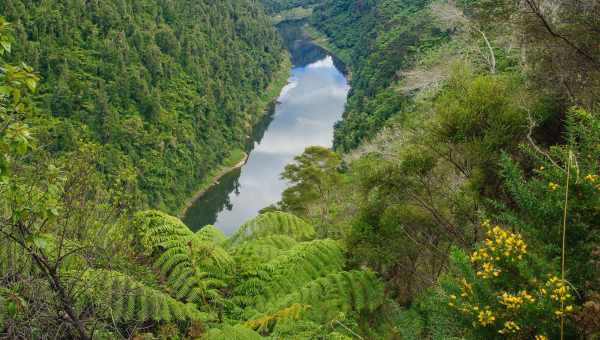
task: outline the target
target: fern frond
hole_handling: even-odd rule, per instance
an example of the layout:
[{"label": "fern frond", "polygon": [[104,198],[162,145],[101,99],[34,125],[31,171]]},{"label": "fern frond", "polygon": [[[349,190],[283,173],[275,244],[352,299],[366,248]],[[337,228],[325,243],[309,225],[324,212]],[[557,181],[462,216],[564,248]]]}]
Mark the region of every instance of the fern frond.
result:
[{"label": "fern frond", "polygon": [[163,243],[180,238],[193,235],[189,228],[178,219],[170,215],[157,211],[151,210],[137,213],[134,218],[132,223],[133,237],[132,241],[137,251],[145,255],[150,255],[160,247]]},{"label": "fern frond", "polygon": [[108,270],[90,270],[82,274],[76,273],[70,274],[81,276],[80,282],[81,298],[80,305],[92,304],[100,316],[108,320],[113,320],[124,322],[162,321],[167,322],[175,321],[208,320],[210,316],[197,310],[195,305],[182,303],[162,292],[147,286],[122,273]]},{"label": "fern frond", "polygon": [[224,249],[212,242],[203,240],[202,236],[193,233],[192,235],[161,243],[161,248],[165,249],[157,258],[154,265],[167,280],[167,284],[175,297],[182,300],[201,304],[221,297],[215,289],[224,286],[223,280],[234,270],[234,260]]},{"label": "fern frond", "polygon": [[238,325],[232,326],[227,325],[220,329],[211,329],[204,335],[203,340],[261,340],[262,338],[258,333],[253,330],[242,325]]},{"label": "fern frond", "polygon": [[225,235],[221,230],[216,227],[212,225],[206,225],[196,232],[197,238],[202,240],[214,242],[216,244],[222,244],[228,239]]},{"label": "fern frond", "polygon": [[267,315],[261,317],[256,319],[250,320],[245,323],[246,326],[259,332],[263,332],[267,331],[277,322],[281,320],[291,319],[295,320],[299,319],[301,315],[310,306],[299,304],[293,304],[290,306],[282,309],[274,313]]},{"label": "fern frond", "polygon": [[172,296],[182,301],[193,302],[199,305],[222,298],[217,289],[224,286],[224,279],[233,271],[235,263],[229,253],[216,243],[224,241],[224,235],[214,227],[208,226],[196,233],[191,232],[179,219],[157,211],[148,211],[137,214],[134,223],[135,236],[139,237],[138,243],[141,253],[154,258],[154,267],[158,269],[164,278]]},{"label": "fern frond", "polygon": [[247,267],[258,264],[262,264],[272,260],[277,256],[294,247],[298,242],[289,236],[281,235],[273,235],[245,242],[237,247],[233,248],[232,253],[236,261],[242,267]]},{"label": "fern frond", "polygon": [[309,240],[315,237],[315,231],[314,227],[296,216],[288,213],[280,212],[269,212],[260,215],[253,219],[243,224],[234,235],[229,238],[226,243],[229,246],[236,246],[246,241],[274,235],[286,235],[298,241],[302,241]]},{"label": "fern frond", "polygon": [[375,274],[369,271],[344,271],[330,274],[324,277],[319,278],[308,283],[298,290],[276,301],[270,308],[270,310],[279,310],[295,304],[299,304],[311,306],[307,316],[313,320],[323,322],[327,321],[341,312],[346,313],[353,311],[358,312],[372,312],[384,303],[384,289],[383,285],[377,278]]},{"label": "fern frond", "polygon": [[234,290],[236,296],[256,296],[256,304],[260,309],[270,302],[297,289],[310,281],[333,272],[342,270],[344,263],[344,253],[338,242],[327,239],[301,243],[288,251],[284,252],[271,261],[261,265],[254,271],[246,273],[248,277]]}]

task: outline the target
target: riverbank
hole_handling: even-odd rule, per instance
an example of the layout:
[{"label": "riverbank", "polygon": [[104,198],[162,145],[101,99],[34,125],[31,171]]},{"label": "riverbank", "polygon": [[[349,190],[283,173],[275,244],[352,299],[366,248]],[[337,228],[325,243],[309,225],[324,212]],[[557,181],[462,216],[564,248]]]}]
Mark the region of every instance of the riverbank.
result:
[{"label": "riverbank", "polygon": [[230,172],[240,168],[248,161],[249,154],[241,150],[237,149],[231,153],[229,157],[225,159],[222,166],[209,173],[199,185],[193,196],[189,198],[179,212],[178,217],[182,219],[193,204],[205,194],[210,188],[219,183],[219,180],[224,176]]},{"label": "riverbank", "polygon": [[[197,189],[193,193],[178,210],[177,214],[179,218],[183,219],[190,207],[208,191],[212,187],[217,184],[221,178],[232,171],[242,167],[247,161],[249,154],[241,149],[234,149],[227,158],[223,161],[221,165],[213,170],[198,184]],[[289,73],[292,66],[290,58],[288,53],[281,63],[280,68],[273,78],[274,79],[260,97],[257,106],[257,111],[261,114],[257,114],[253,125],[256,126],[269,112],[269,107],[275,103],[283,87],[287,84],[289,77]]]},{"label": "riverbank", "polygon": [[[325,34],[317,29],[308,22],[303,26],[303,32],[316,44],[343,62],[346,69],[350,65],[351,61],[351,53],[349,50],[345,50],[338,48],[330,42],[330,38]],[[350,75],[349,69],[345,71]]]}]

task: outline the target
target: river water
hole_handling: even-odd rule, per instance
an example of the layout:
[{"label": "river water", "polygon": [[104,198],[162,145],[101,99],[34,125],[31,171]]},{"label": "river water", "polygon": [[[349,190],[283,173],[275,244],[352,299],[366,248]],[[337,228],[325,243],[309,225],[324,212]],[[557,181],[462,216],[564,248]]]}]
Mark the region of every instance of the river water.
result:
[{"label": "river water", "polygon": [[293,161],[294,157],[302,153],[306,147],[316,145],[328,147],[332,145],[334,124],[341,119],[349,89],[347,81],[339,62],[325,51],[304,38],[286,41],[294,63],[287,86],[283,88],[274,110],[263,125],[259,127],[246,164],[240,169],[230,172],[193,204],[184,218],[184,222],[194,231],[208,224],[213,224],[227,234],[233,234],[241,224],[257,215],[260,210],[279,201],[288,183],[279,177],[285,165]]}]

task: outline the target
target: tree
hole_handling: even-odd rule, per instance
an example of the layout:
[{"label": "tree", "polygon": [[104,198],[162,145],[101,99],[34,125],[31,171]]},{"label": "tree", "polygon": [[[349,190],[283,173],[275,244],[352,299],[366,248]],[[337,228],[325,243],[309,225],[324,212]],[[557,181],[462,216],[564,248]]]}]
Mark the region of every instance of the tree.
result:
[{"label": "tree", "polygon": [[342,180],[342,176],[339,171],[342,161],[341,157],[337,154],[329,149],[321,147],[310,147],[305,150],[303,154],[295,158],[295,162],[286,166],[281,176],[293,185],[284,191],[282,198],[282,208],[287,211],[303,216],[307,216],[310,220],[317,220],[318,234],[323,237],[327,232],[326,226],[331,223],[331,206],[333,203],[333,197],[334,189]]}]

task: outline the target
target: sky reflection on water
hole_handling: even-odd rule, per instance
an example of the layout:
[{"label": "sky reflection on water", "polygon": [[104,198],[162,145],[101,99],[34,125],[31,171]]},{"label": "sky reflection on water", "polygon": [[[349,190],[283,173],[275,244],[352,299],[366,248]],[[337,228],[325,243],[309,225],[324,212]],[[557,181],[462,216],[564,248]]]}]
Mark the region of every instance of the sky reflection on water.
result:
[{"label": "sky reflection on water", "polygon": [[259,210],[280,200],[281,195],[287,184],[279,177],[286,164],[292,162],[294,157],[302,153],[306,147],[313,145],[331,147],[333,138],[333,125],[341,119],[349,87],[345,77],[336,67],[332,57],[323,55],[321,59],[303,66],[292,68],[289,83],[282,91],[271,122],[262,139],[255,144],[248,161],[244,167],[227,175],[221,179],[220,183],[212,188],[189,209],[184,221],[191,229],[196,230],[207,224],[213,224],[228,234],[234,233],[242,223],[256,215]]}]

